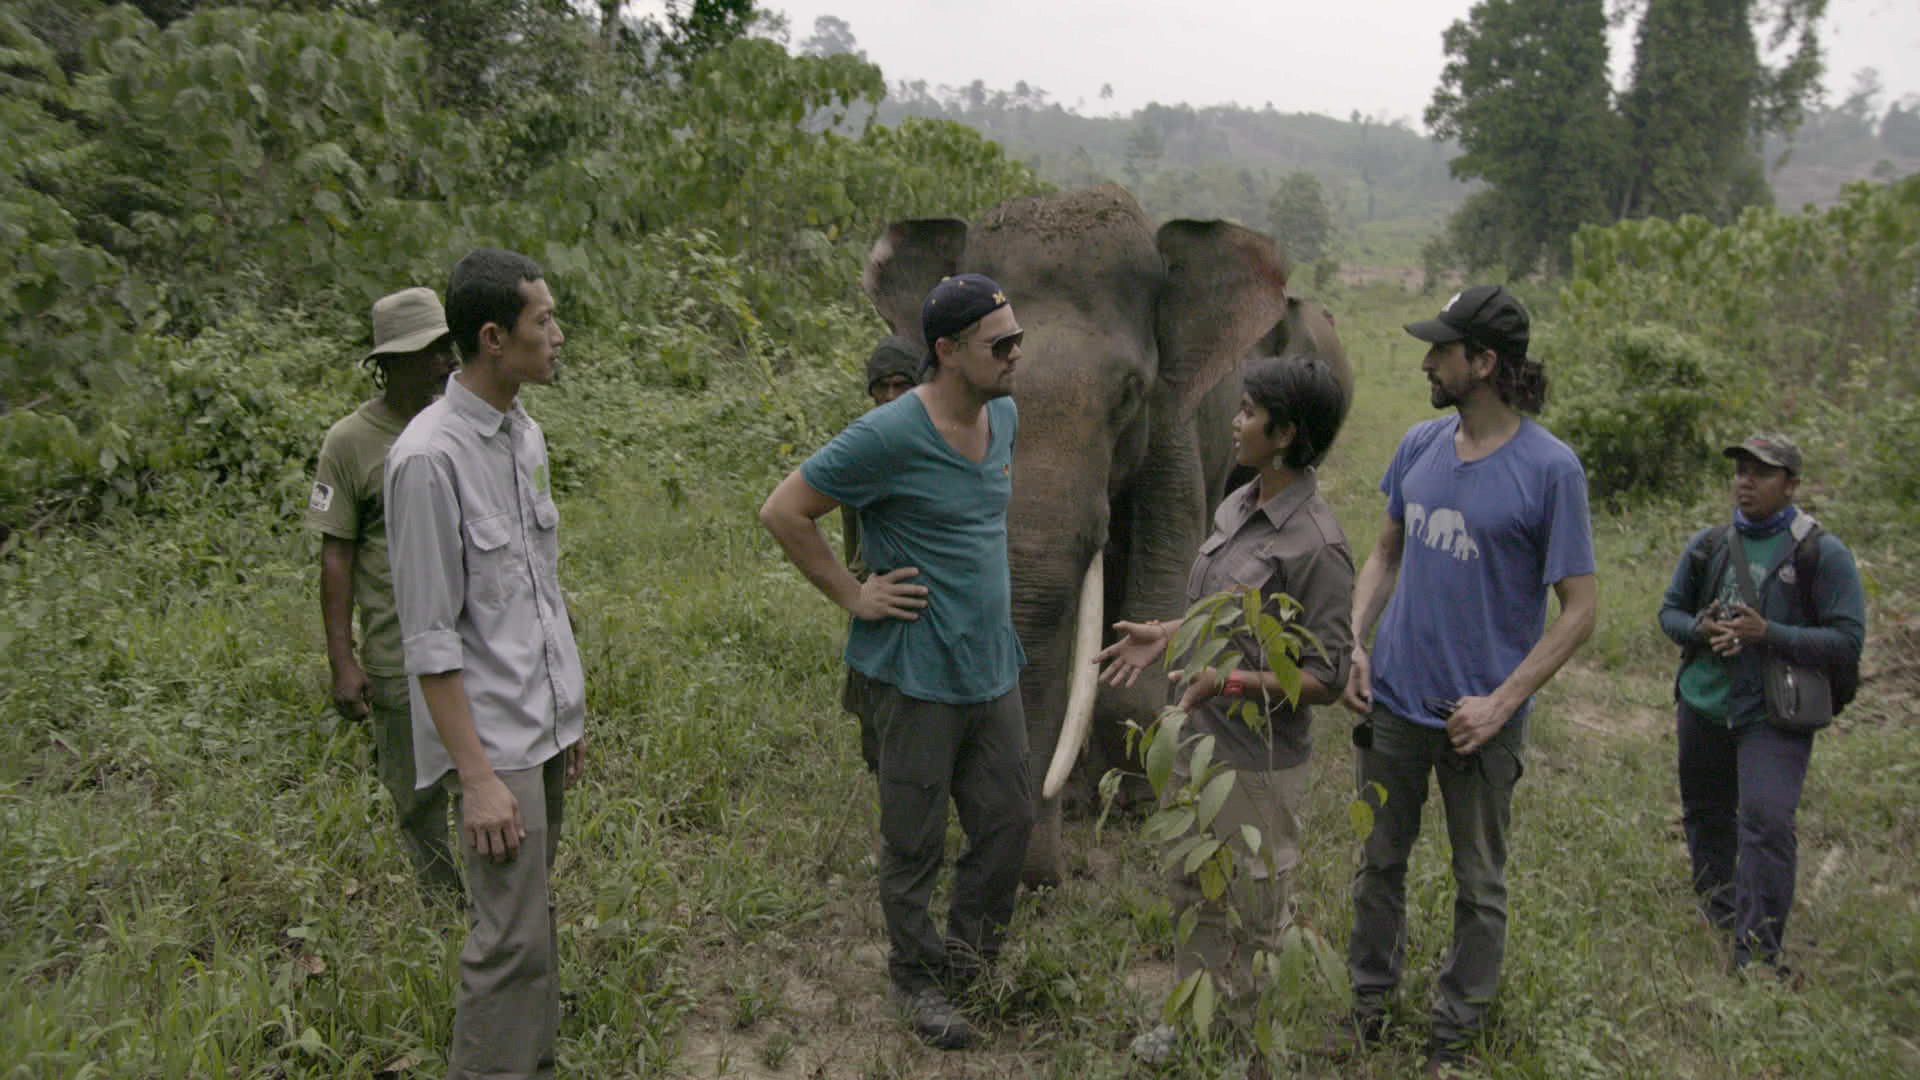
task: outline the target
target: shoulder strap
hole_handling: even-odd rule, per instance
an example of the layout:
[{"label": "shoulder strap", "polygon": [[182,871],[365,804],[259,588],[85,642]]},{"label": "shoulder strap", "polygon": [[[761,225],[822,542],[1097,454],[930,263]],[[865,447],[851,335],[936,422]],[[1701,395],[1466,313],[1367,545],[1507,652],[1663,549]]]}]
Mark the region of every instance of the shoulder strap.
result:
[{"label": "shoulder strap", "polygon": [[1754,587],[1742,538],[1737,529],[1731,529],[1728,534],[1729,548],[1733,562],[1733,576],[1743,601],[1749,607],[1757,611],[1760,609],[1760,602]]},{"label": "shoulder strap", "polygon": [[1825,530],[1811,515],[1803,512],[1796,516],[1791,528],[1795,541],[1793,556],[1796,580],[1804,616],[1812,623],[1818,624],[1819,615],[1814,592],[1814,581],[1819,569],[1820,558],[1819,541]]},{"label": "shoulder strap", "polygon": [[1731,529],[1730,525],[1724,523],[1708,528],[1692,550],[1691,566],[1692,608],[1697,613],[1706,606],[1713,583],[1714,563],[1725,547],[1725,536]]}]

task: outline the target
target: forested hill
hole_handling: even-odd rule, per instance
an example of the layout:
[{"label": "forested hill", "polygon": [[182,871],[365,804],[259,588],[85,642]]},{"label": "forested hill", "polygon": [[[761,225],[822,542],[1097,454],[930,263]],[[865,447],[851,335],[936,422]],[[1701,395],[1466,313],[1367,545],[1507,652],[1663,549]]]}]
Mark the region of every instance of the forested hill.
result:
[{"label": "forested hill", "polygon": [[980,82],[936,94],[923,82],[895,81],[878,109],[878,120],[890,124],[910,116],[948,118],[978,130],[1057,185],[1069,188],[1112,179],[1131,188],[1154,217],[1228,217],[1263,229],[1271,226],[1273,200],[1288,176],[1304,171],[1319,179],[1337,227],[1413,219],[1438,226],[1471,189],[1450,176],[1447,165],[1458,147],[1428,138],[1400,121],[1389,122],[1355,113],[1350,119],[1277,110],[1270,102],[1261,108],[1151,104],[1127,117],[1086,116],[1047,99],[1046,93],[1020,82],[1010,91],[989,89]]}]

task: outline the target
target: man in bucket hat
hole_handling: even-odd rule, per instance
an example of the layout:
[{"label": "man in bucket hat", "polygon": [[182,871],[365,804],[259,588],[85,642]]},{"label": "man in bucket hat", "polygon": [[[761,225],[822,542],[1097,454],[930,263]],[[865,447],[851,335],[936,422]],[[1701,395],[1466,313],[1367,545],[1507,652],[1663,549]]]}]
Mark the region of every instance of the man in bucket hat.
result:
[{"label": "man in bucket hat", "polygon": [[[320,601],[335,708],[348,720],[370,718],[378,773],[394,802],[403,840],[419,878],[425,884],[457,894],[462,886],[448,838],[448,796],[438,788],[416,791],[409,693],[389,564],[383,489],[385,454],[407,423],[439,393],[455,363],[443,307],[431,288],[412,287],[379,299],[372,307],[374,345],[363,361],[380,393],[331,426],[323,440],[304,523],[321,535]],[[352,612],[358,608],[362,641],[357,658],[354,650]]]},{"label": "man in bucket hat", "polygon": [[[866,365],[867,391],[876,408],[893,402],[917,386],[924,363],[924,350],[920,343],[898,335],[885,338],[872,351]],[[870,717],[870,698],[874,689],[872,682],[855,668],[849,666],[842,696],[843,708],[859,721],[862,756],[869,773],[878,773],[878,742]],[[845,565],[862,582],[869,574],[860,550],[859,515],[855,508],[843,505],[841,511]]]},{"label": "man in bucket hat", "polygon": [[[1795,814],[1812,751],[1813,733],[1784,731],[1767,722],[1762,660],[1770,653],[1829,669],[1857,663],[1864,639],[1865,603],[1858,571],[1847,547],[1793,503],[1804,464],[1798,447],[1785,435],[1761,432],[1723,450],[1734,461],[1732,521],[1696,532],[1679,560],[1659,611],[1660,628],[1684,650],[1675,682],[1678,779],[1694,889],[1703,915],[1715,929],[1732,934],[1731,964],[1738,971],[1753,963],[1786,976],[1780,948],[1793,898],[1796,869]],[[1738,574],[1747,574],[1751,585],[1743,589]]]},{"label": "man in bucket hat", "polygon": [[[760,520],[806,577],[853,616],[844,659],[875,684],[869,713],[875,735],[883,854],[878,887],[891,949],[888,964],[895,1001],[919,1038],[943,1050],[975,1045],[978,1034],[947,998],[948,989],[965,986],[998,955],[1014,906],[1033,818],[1024,717],[1017,681],[1026,658],[1012,625],[1006,525],[1017,411],[1010,397],[1023,334],[1004,291],[982,274],[962,274],[939,282],[922,305],[922,330],[929,352],[926,380],[898,400],[861,417],[783,480],[761,507]],[[816,522],[838,504],[860,508],[864,552],[873,571],[863,583],[834,557]],[[937,929],[928,908],[944,854],[949,800],[956,806],[968,846],[956,865],[945,935]]]}]

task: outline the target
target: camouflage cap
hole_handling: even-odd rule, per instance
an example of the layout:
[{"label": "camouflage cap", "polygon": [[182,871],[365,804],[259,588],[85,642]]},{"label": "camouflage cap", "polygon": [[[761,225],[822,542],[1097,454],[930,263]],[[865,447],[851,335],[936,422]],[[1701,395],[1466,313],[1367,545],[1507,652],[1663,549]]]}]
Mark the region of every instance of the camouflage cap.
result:
[{"label": "camouflage cap", "polygon": [[1765,464],[1783,469],[1797,477],[1801,472],[1803,460],[1800,450],[1790,438],[1777,432],[1763,432],[1751,435],[1742,442],[1725,448],[1722,454],[1733,459],[1746,454]]}]

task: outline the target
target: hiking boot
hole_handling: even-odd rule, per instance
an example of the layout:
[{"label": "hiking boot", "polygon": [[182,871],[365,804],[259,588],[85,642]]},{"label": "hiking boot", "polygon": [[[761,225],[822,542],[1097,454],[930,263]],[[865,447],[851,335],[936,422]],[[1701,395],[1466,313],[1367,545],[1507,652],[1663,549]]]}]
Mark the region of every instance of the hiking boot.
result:
[{"label": "hiking boot", "polygon": [[976,1045],[979,1036],[938,987],[930,986],[911,992],[897,986],[891,991],[894,1003],[920,1039],[940,1050],[964,1050]]},{"label": "hiking boot", "polygon": [[1387,1016],[1383,1011],[1355,1008],[1336,1023],[1335,1030],[1329,1034],[1322,1048],[1322,1056],[1337,1061],[1346,1061],[1378,1048],[1385,1041]]},{"label": "hiking boot", "polygon": [[1165,1063],[1171,1057],[1178,1038],[1178,1031],[1174,1026],[1161,1024],[1135,1037],[1130,1044],[1130,1052],[1135,1059],[1149,1066],[1157,1066]]},{"label": "hiking boot", "polygon": [[1461,1045],[1447,1043],[1436,1040],[1429,1043],[1428,1056],[1421,1075],[1427,1080],[1448,1080],[1470,1076],[1470,1071],[1474,1063]]}]

